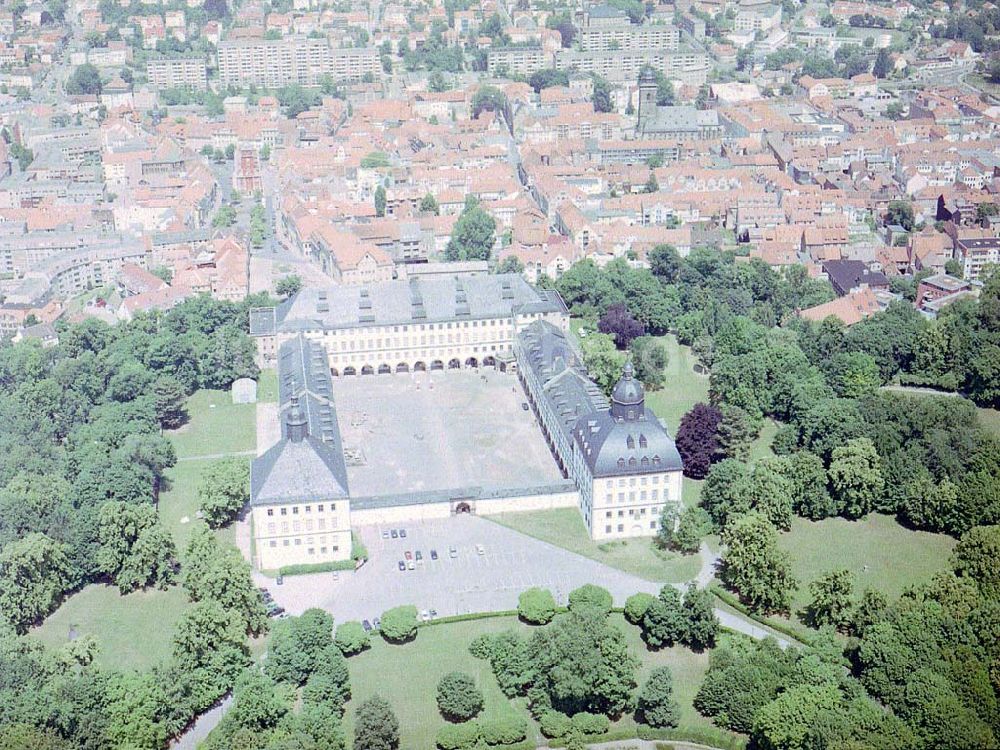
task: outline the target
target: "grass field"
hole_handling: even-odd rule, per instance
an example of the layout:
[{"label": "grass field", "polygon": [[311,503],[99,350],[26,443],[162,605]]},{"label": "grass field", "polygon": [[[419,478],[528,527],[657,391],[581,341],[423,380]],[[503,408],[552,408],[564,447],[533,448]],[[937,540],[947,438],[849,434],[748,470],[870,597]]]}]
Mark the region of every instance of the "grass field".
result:
[{"label": "grass field", "polygon": [[978,408],[979,420],[983,427],[991,432],[995,435],[1000,436],[1000,410],[987,408]]},{"label": "grass field", "polygon": [[256,404],[233,404],[229,391],[199,390],[188,399],[187,406],[189,421],[179,429],[165,432],[173,442],[178,458],[183,458],[248,451],[254,450],[256,442]]},{"label": "grass field", "polygon": [[100,650],[95,662],[109,668],[145,670],[168,658],[172,649],[172,636],[177,622],[190,606],[185,592],[177,585],[165,591],[155,590],[136,592],[122,596],[115,587],[95,584],[86,587],[72,596],[41,625],[31,632],[48,647],[57,648],[66,643],[70,627],[75,627],[79,635],[91,635],[99,642]]},{"label": "grass field", "polygon": [[607,565],[653,581],[679,583],[689,581],[695,577],[700,567],[700,557],[696,555],[685,556],[675,553],[657,551],[650,538],[623,540],[600,544],[590,538],[580,514],[574,507],[553,510],[498,514],[487,518],[532,537],[545,541]]},{"label": "grass field", "polygon": [[[199,523],[196,515],[199,506],[198,489],[202,474],[214,461],[210,459],[200,459],[179,462],[164,473],[167,481],[166,489],[161,491],[158,508],[161,522],[173,535],[178,552],[182,555],[192,534],[195,523]],[[216,534],[221,540],[233,542],[235,538],[234,528],[230,526],[218,530]],[[181,522],[186,518],[188,522]]]},{"label": "grass field", "polygon": [[672,334],[657,339],[667,348],[668,363],[665,369],[666,380],[664,388],[656,391],[647,391],[646,403],[659,418],[666,420],[669,432],[675,436],[681,418],[695,403],[708,401],[709,379],[707,375],[698,375],[693,369],[696,359],[689,347],[680,345]]},{"label": "grass field", "polygon": [[258,380],[258,385],[257,398],[258,402],[277,402],[278,398],[278,389],[276,368],[261,370]]},{"label": "grass field", "polygon": [[808,583],[831,570],[845,568],[855,575],[855,589],[858,593],[866,588],[878,589],[891,598],[898,596],[906,586],[926,580],[936,572],[945,568],[955,540],[944,535],[906,529],[889,516],[872,514],[858,522],[840,518],[831,518],[816,522],[797,517],[793,518],[791,531],[779,535],[779,545],[791,555],[794,574],[801,584],[793,599],[793,609],[802,608],[809,600]]},{"label": "grass field", "polygon": [[[506,617],[422,627],[415,642],[401,646],[389,646],[379,638],[375,639],[371,649],[349,660],[353,696],[345,718],[345,733],[350,737],[353,733],[353,713],[358,703],[376,693],[386,698],[393,707],[401,725],[401,748],[432,748],[437,731],[446,723],[438,714],[435,697],[437,683],[444,674],[456,670],[472,675],[487,699],[483,717],[517,714],[528,719],[533,740],[542,740],[527,711],[523,699],[508,700],[499,689],[487,663],[476,659],[468,651],[468,646],[477,635],[509,628],[529,629],[515,618]],[[673,671],[675,696],[681,705],[681,728],[709,728],[711,723],[695,711],[691,703],[708,667],[708,654],[696,654],[680,647],[649,653],[641,640],[638,629],[625,623],[621,615],[612,615],[613,621],[623,629],[632,651],[643,662],[638,674],[639,686],[654,667],[668,665]],[[622,718],[613,726],[621,728],[635,727],[631,715]]]}]

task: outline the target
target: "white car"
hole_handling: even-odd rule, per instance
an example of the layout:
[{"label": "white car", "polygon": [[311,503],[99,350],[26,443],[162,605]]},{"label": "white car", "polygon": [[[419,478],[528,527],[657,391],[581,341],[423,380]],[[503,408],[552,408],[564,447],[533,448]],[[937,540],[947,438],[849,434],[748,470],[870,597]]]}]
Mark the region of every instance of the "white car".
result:
[{"label": "white car", "polygon": [[476,551],[478,555],[484,555],[485,553],[485,549],[483,545],[481,544],[477,544],[476,547]]}]

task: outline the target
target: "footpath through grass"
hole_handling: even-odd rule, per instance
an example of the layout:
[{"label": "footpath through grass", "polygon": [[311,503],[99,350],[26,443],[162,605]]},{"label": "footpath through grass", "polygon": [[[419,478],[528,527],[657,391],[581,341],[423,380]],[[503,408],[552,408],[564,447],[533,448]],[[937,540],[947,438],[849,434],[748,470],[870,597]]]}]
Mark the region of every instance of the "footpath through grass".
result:
[{"label": "footpath through grass", "polygon": [[666,421],[670,434],[675,436],[681,419],[697,402],[707,402],[708,398],[709,379],[707,375],[699,375],[693,370],[697,360],[690,348],[679,344],[673,334],[662,336],[657,339],[667,349],[668,363],[665,369],[665,386],[657,391],[647,391],[646,403],[658,417]]},{"label": "footpath through grass", "polygon": [[172,639],[176,624],[180,618],[191,606],[183,589],[176,585],[164,591],[154,589],[136,592],[122,596],[116,587],[92,583],[69,598],[32,633],[49,648],[59,648],[67,642],[70,628],[75,628],[79,636],[92,635],[101,647],[95,661],[99,666],[124,670],[132,669],[145,670],[168,658],[172,650]]},{"label": "footpath through grass", "polygon": [[697,555],[684,555],[656,550],[650,537],[598,543],[591,539],[579,511],[574,508],[562,508],[545,511],[504,513],[485,517],[520,532],[620,570],[657,582],[682,583],[693,579],[700,568],[701,558]]},{"label": "footpath through grass", "polygon": [[[388,700],[400,721],[402,748],[434,748],[436,734],[445,722],[439,715],[436,703],[436,686],[441,677],[451,671],[462,671],[472,675],[485,697],[485,710],[480,716],[487,718],[515,714],[525,718],[529,725],[529,738],[541,744],[544,740],[531,718],[524,699],[508,700],[500,690],[487,662],[473,658],[467,647],[477,635],[514,628],[527,632],[532,628],[511,617],[495,618],[421,627],[415,642],[400,646],[387,645],[379,636],[375,638],[371,649],[349,659],[352,695],[345,717],[344,729],[348,737],[353,735],[354,710],[360,702],[377,693]],[[666,664],[673,672],[675,697],[681,708],[680,729],[714,731],[709,720],[697,713],[692,704],[708,666],[708,653],[697,654],[681,647],[648,652],[637,628],[627,623],[620,614],[612,614],[612,622],[623,630],[631,651],[642,662],[636,678],[640,687],[652,669]],[[635,730],[633,715],[627,714],[612,725],[612,730]]]}]

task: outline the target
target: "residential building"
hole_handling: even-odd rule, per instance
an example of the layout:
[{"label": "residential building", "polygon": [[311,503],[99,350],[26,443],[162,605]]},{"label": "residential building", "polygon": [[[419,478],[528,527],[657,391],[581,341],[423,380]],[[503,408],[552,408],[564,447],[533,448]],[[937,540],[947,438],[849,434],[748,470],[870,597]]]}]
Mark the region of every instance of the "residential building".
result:
[{"label": "residential building", "polygon": [[190,56],[185,57],[153,58],[147,61],[147,76],[151,85],[158,89],[181,88],[203,91],[207,89],[207,67],[203,58]]}]

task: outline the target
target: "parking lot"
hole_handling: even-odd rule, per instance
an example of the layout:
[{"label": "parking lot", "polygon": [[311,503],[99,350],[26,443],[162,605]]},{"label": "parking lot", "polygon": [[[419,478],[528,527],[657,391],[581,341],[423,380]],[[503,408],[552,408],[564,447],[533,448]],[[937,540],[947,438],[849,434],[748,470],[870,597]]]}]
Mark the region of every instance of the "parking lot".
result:
[{"label": "parking lot", "polygon": [[[356,572],[312,574],[285,578],[283,585],[277,587],[272,579],[264,579],[278,602],[291,614],[298,614],[310,607],[320,607],[332,613],[337,621],[375,618],[388,608],[403,604],[414,604],[421,610],[435,610],[439,616],[516,608],[519,592],[536,585],[550,589],[558,601],[565,603],[569,592],[586,583],[595,583],[609,589],[620,606],[628,596],[641,590],[656,594],[660,585],[622,572],[478,517],[464,515],[451,518],[402,524],[407,538],[383,539],[381,533],[391,527],[361,527],[357,529],[369,551],[370,561]],[[408,551],[414,554],[419,549],[424,559],[411,570],[399,571],[398,564]],[[449,557],[449,546],[456,546],[457,557]],[[437,550],[438,560],[430,560],[431,549]],[[483,545],[483,554],[477,553],[476,544]]]}]

